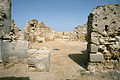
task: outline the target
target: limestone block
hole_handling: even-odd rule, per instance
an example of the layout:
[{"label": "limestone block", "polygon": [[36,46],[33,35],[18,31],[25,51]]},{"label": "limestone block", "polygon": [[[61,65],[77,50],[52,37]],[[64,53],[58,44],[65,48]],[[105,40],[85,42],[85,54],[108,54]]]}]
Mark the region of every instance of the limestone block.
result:
[{"label": "limestone block", "polygon": [[46,47],[41,48],[43,49],[38,50],[32,49],[28,51],[29,53],[27,54],[30,54],[32,52],[31,56],[28,56],[28,67],[30,71],[31,67],[35,69],[33,71],[37,69],[39,71],[49,71],[50,65],[50,51],[46,49]]},{"label": "limestone block", "polygon": [[91,42],[95,44],[99,45],[99,42],[98,37],[91,37]]},{"label": "limestone block", "polygon": [[90,62],[102,62],[104,59],[104,57],[102,53],[98,52],[95,54],[90,54]]},{"label": "limestone block", "polygon": [[90,44],[89,42],[88,47],[89,45],[88,50],[88,51],[94,53],[98,52],[98,46],[95,44]]},{"label": "limestone block", "polygon": [[109,42],[116,42],[116,39],[115,38],[111,38],[110,37]]},{"label": "limestone block", "polygon": [[116,40],[120,42],[120,36],[116,36]]},{"label": "limestone block", "polygon": [[26,41],[20,41],[18,42],[10,42],[12,43],[8,42],[2,42],[2,46],[1,50],[2,48],[2,53],[3,57],[7,58],[7,57],[11,56],[15,56],[19,57],[24,58],[27,56],[28,42]]},{"label": "limestone block", "polygon": [[103,38],[99,38],[99,40],[100,44],[104,44],[105,42],[105,40]]},{"label": "limestone block", "polygon": [[107,49],[105,45],[99,45],[99,52],[102,52]]}]

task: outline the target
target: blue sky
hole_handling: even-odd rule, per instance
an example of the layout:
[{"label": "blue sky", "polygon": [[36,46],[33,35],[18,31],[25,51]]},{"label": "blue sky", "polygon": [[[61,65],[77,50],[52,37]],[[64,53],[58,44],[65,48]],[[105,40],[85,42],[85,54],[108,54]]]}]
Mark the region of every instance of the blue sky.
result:
[{"label": "blue sky", "polygon": [[96,7],[97,6],[104,4],[120,4],[120,0],[11,0],[12,2],[12,19],[16,20],[15,21],[15,24],[21,29],[23,29],[25,25],[26,25],[29,20],[33,18],[38,20],[39,21],[43,21],[47,26],[51,26],[52,27],[54,31],[61,32],[67,31],[65,32],[73,31],[74,27],[76,27],[78,25],[82,25],[86,23],[87,21],[88,16],[92,9]]}]

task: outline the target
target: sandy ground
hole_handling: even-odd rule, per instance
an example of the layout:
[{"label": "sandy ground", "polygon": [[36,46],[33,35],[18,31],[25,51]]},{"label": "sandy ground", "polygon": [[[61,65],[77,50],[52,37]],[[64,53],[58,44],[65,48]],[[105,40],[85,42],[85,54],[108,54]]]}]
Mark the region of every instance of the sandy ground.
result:
[{"label": "sandy ground", "polygon": [[[34,48],[39,48],[46,47],[51,50],[51,54],[50,58],[51,66],[49,72],[29,72],[27,68],[27,65],[23,64],[17,64],[8,69],[2,70],[0,72],[0,80],[113,80],[109,78],[110,77],[102,76],[98,76],[90,75],[89,71],[88,74],[86,71],[87,63],[86,54],[87,43],[85,42],[80,42],[72,41],[74,42],[68,41],[59,40],[57,41],[42,43],[35,43],[31,46]],[[87,74],[84,74],[85,71]]]}]

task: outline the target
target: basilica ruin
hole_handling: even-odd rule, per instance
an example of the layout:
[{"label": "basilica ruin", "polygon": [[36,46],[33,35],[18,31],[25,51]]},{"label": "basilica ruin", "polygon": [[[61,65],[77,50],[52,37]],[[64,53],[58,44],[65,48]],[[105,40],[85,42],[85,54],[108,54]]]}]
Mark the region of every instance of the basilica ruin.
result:
[{"label": "basilica ruin", "polygon": [[[74,28],[73,32],[59,32],[53,31],[52,27],[48,26],[43,22],[34,19],[30,19],[26,25],[23,30],[20,30],[15,23],[15,21],[11,19],[11,0],[0,0],[0,70],[3,70],[3,74],[5,69],[6,70],[12,67],[16,64],[22,63],[20,64],[26,65],[25,70],[26,68],[28,72],[47,72],[49,73],[53,68],[54,70],[53,63],[56,67],[55,63],[56,64],[58,65],[58,73],[61,69],[60,67],[59,69],[60,62],[56,63],[54,62],[59,58],[61,59],[64,54],[65,58],[65,59],[60,61],[71,64],[73,63],[69,63],[70,60],[69,60],[68,56],[74,61],[81,66],[83,71],[86,70],[86,74],[91,73],[95,73],[96,71],[109,70],[120,70],[120,18],[120,4],[109,4],[98,6],[92,10],[88,17],[88,22],[83,25],[83,26],[79,25]],[[78,52],[83,52],[82,54],[86,54],[82,58],[78,58],[81,54],[69,54],[70,51],[71,53]],[[54,43],[60,43],[56,45],[58,46],[59,45],[58,49]],[[54,57],[56,60],[51,61],[51,59]],[[64,44],[63,48],[61,48],[61,44]],[[64,53],[64,49],[66,49],[66,54]],[[85,59],[85,64],[83,60],[80,59]],[[64,61],[67,61],[68,58],[68,63]],[[58,74],[57,72],[53,75]],[[79,47],[79,42],[81,47]],[[74,49],[78,51],[76,51],[72,50]],[[58,57],[56,56],[53,55],[58,55]],[[86,66],[87,68],[83,67]],[[79,69],[78,67],[75,68]],[[86,48],[83,47],[86,46]],[[65,63],[64,66],[66,66]],[[84,50],[86,51],[81,51]],[[82,63],[83,65],[80,64]],[[66,74],[61,74],[64,75]]]}]

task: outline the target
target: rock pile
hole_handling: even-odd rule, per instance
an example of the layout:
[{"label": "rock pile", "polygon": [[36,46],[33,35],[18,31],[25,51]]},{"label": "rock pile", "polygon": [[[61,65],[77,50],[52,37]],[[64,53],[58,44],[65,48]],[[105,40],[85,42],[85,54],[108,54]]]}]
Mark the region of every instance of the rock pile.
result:
[{"label": "rock pile", "polygon": [[77,40],[76,36],[74,32],[56,32],[54,33],[54,37],[55,41],[57,39],[62,39],[72,41],[76,41]]},{"label": "rock pile", "polygon": [[30,41],[32,43],[37,42],[41,42],[39,43],[46,41],[50,41],[54,40],[53,36],[53,32],[51,27],[46,26],[43,22],[40,22],[34,19],[31,19],[31,21],[30,19],[28,23],[23,30],[27,35],[28,39],[28,41]]},{"label": "rock pile", "polygon": [[75,27],[74,31],[76,36],[77,40],[85,40],[86,39],[87,29],[87,24],[82,25],[84,26],[77,25],[79,26]]},{"label": "rock pile", "polygon": [[5,34],[9,33],[11,24],[11,1],[9,0],[0,0],[0,38],[2,38],[4,34]]},{"label": "rock pile", "polygon": [[10,31],[8,35],[11,39],[13,41],[14,41],[18,40],[19,36],[18,32],[19,34],[19,31],[21,31],[14,22],[14,20],[11,20],[11,26]]},{"label": "rock pile", "polygon": [[100,69],[114,69],[119,61],[120,59],[120,4],[109,4],[107,5],[103,5],[99,6],[94,9],[93,10],[88,17],[87,29],[88,33],[88,49],[87,49],[90,55],[90,57],[89,69],[91,69],[90,67],[92,67],[93,69],[94,65],[96,70],[97,69],[96,67],[100,61],[101,67],[99,66]]}]

